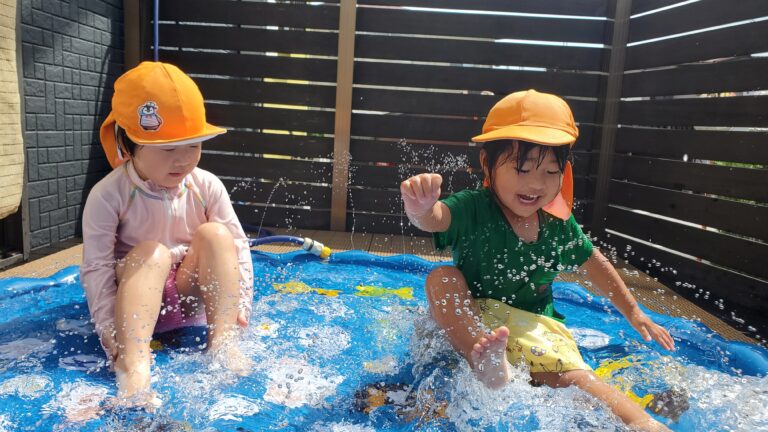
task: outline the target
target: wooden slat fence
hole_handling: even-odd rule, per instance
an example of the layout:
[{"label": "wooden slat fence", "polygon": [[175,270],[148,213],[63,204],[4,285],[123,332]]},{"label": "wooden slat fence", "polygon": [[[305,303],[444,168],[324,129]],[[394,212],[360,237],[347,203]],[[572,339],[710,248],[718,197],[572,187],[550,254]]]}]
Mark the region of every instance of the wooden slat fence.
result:
[{"label": "wooden slat fence", "polygon": [[[600,73],[605,52],[605,2],[568,2],[569,18],[527,15],[531,13],[552,13],[564,3],[551,2],[455,1],[412,1],[360,0],[358,6],[351,151],[352,159],[347,227],[369,232],[395,232],[418,233],[402,215],[398,184],[407,176],[430,170],[441,172],[447,182],[446,193],[478,185],[480,180],[478,148],[469,145],[470,138],[480,133],[484,117],[493,104],[510,92],[531,88],[563,95],[570,103],[582,131],[577,146],[575,167],[580,216],[591,204],[589,187],[590,153],[595,129]],[[578,43],[574,46],[565,46],[562,42]],[[540,41],[536,43],[514,43],[521,41]]]},{"label": "wooden slat fence", "polygon": [[[635,2],[630,23],[616,144],[605,225],[619,256],[654,275],[697,304],[748,328],[763,334],[768,330],[763,308],[768,301],[768,94],[768,58],[752,55],[768,52],[768,2],[758,0],[733,3],[716,0],[704,0],[648,14],[641,13],[680,2],[672,1]],[[655,40],[672,34],[679,37]]]},{"label": "wooden slat fence", "polygon": [[[223,177],[243,223],[321,230],[340,225],[357,232],[419,234],[404,217],[397,187],[405,177],[432,169],[445,174],[447,193],[480,184],[478,149],[468,141],[480,131],[487,109],[509,92],[530,88],[562,95],[572,107],[581,132],[575,151],[577,218],[615,248],[617,255],[648,271],[710,311],[739,322],[741,316],[763,334],[768,327],[759,309],[768,302],[768,210],[768,57],[753,54],[768,52],[768,1],[740,0],[737,7],[723,0],[705,0],[682,4],[680,0],[631,1],[630,20],[616,20],[630,0],[358,0],[354,20],[354,50],[351,108],[340,114],[349,115],[349,163],[334,164],[335,129],[338,125],[337,73],[345,68],[345,49],[339,57],[340,11],[348,0],[278,2],[226,0],[165,0],[160,3],[160,59],[177,64],[196,79],[205,95],[210,122],[229,128],[230,132],[207,146],[201,166]],[[151,26],[142,24],[138,50],[144,59],[150,58]],[[347,194],[346,211],[338,211],[339,190]],[[618,34],[628,42],[613,46]],[[139,0],[147,12],[150,2]]]}]

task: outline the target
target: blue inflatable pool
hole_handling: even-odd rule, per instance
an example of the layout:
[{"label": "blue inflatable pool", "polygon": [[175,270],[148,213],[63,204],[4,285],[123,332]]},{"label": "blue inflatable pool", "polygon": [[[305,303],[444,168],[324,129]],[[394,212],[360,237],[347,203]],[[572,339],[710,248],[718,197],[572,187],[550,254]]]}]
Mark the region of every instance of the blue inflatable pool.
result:
[{"label": "blue inflatable pool", "polygon": [[[408,255],[383,258],[355,251],[334,254],[327,263],[303,252],[278,255],[254,252],[255,288],[252,323],[243,335],[242,349],[257,362],[251,376],[236,377],[212,364],[199,348],[206,336],[202,328],[192,328],[156,337],[153,385],[165,402],[157,413],[108,409],[109,398],[115,394],[114,378],[104,366],[103,355],[93,331],[76,267],[65,268],[49,278],[0,280],[0,431],[84,430],[243,431],[282,430],[311,431],[502,430],[623,430],[622,424],[600,405],[575,389],[556,390],[529,386],[522,370],[503,391],[490,392],[478,384],[426,315],[423,279],[436,264]],[[655,320],[671,330],[679,349],[671,354],[644,342],[608,303],[574,284],[556,283],[554,289],[557,307],[565,316],[587,362],[610,382],[638,401],[672,388],[688,395],[689,408],[676,422],[660,417],[672,430],[768,430],[768,352],[756,346],[726,341],[699,323],[650,313]]]}]

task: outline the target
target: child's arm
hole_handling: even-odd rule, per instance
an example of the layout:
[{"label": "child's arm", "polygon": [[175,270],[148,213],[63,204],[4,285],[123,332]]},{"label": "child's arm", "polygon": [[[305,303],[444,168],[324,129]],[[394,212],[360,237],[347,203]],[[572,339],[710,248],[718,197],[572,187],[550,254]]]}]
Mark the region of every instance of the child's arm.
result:
[{"label": "child's arm", "polygon": [[592,255],[580,268],[587,272],[587,277],[593,282],[603,295],[607,297],[644,339],[647,343],[654,340],[667,350],[674,350],[674,342],[667,330],[652,321],[639,307],[636,301],[620,277],[618,273],[605,256],[595,249]]},{"label": "child's arm", "polygon": [[450,227],[451,217],[450,211],[446,205],[438,201],[441,191],[442,178],[439,174],[431,173],[426,173],[414,176],[402,182],[400,188],[406,214],[411,222],[417,227],[428,232],[444,232]]}]

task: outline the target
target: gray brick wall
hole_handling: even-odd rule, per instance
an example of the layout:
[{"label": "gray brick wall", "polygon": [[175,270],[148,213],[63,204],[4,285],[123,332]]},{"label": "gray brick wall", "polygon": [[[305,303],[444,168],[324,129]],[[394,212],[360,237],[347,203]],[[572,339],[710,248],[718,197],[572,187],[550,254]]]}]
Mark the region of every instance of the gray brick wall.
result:
[{"label": "gray brick wall", "polygon": [[30,243],[33,250],[80,235],[82,209],[90,188],[110,170],[98,140],[98,127],[108,113],[114,80],[123,72],[123,21],[122,0],[21,0],[22,63],[26,129],[24,133],[28,174]]}]

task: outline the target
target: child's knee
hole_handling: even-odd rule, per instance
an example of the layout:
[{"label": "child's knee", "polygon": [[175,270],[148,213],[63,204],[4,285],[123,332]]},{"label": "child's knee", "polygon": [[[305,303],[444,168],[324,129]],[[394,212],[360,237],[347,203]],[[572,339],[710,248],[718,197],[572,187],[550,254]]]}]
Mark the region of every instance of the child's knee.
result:
[{"label": "child's knee", "polygon": [[453,266],[441,266],[431,271],[427,277],[425,285],[428,296],[435,296],[447,290],[452,290],[453,287],[465,289],[466,283],[463,275],[459,269]]},{"label": "child's knee", "polygon": [[204,243],[215,244],[219,244],[223,242],[234,242],[234,239],[231,233],[227,227],[220,223],[214,222],[207,222],[198,227],[194,235],[195,239]]}]

